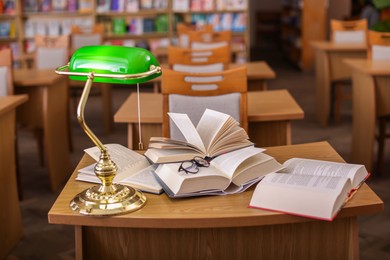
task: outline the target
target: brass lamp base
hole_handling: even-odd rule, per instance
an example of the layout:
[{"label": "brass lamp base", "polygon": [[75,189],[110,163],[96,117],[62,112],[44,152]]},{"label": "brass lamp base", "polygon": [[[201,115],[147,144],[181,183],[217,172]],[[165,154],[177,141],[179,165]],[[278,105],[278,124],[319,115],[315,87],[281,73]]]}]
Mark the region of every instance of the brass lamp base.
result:
[{"label": "brass lamp base", "polygon": [[111,184],[112,191],[105,191],[103,185],[94,186],[85,190],[74,197],[70,204],[71,209],[83,215],[96,216],[118,215],[135,211],[143,207],[146,203],[146,196],[142,192],[131,187],[118,184]]}]

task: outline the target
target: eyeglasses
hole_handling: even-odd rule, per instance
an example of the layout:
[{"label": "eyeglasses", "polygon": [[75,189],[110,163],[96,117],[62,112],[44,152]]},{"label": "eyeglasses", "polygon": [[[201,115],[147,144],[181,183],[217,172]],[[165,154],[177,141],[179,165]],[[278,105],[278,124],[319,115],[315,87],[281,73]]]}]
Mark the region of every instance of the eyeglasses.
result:
[{"label": "eyeglasses", "polygon": [[192,160],[187,161],[183,161],[180,165],[178,169],[178,172],[184,171],[187,174],[195,174],[199,172],[199,167],[209,167],[210,164],[209,161],[199,156],[195,156]]}]

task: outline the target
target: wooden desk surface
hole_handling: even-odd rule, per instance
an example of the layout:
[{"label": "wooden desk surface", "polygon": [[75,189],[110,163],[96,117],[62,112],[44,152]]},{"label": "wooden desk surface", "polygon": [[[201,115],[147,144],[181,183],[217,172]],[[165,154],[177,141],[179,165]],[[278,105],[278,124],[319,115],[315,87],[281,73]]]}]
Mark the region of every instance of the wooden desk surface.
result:
[{"label": "wooden desk surface", "polygon": [[313,41],[309,44],[315,49],[326,51],[359,51],[368,49],[366,44],[352,43],[336,43],[329,41]]},{"label": "wooden desk surface", "polygon": [[54,72],[54,70],[44,70],[24,69],[15,69],[14,71],[13,69],[14,84],[17,86],[22,86],[24,87],[42,85],[51,85],[58,80],[66,80],[67,77],[59,75]]},{"label": "wooden desk surface", "polygon": [[[287,90],[273,90],[271,91],[254,91],[248,92],[248,121],[268,121],[300,119],[304,118],[304,112]],[[146,123],[162,123],[162,94],[158,93],[140,93],[141,117],[141,122]],[[137,93],[132,93],[114,115],[114,122],[125,123],[134,123],[138,122],[137,111]]]},{"label": "wooden desk surface", "polygon": [[[91,187],[90,183],[75,181],[75,177],[78,169],[92,163],[92,159],[85,155],[47,215],[49,223],[56,224],[114,227],[159,228],[195,228],[218,227],[239,227],[268,225],[286,223],[306,222],[311,220],[306,218],[251,208],[247,208],[253,192],[252,188],[240,194],[179,199],[171,199],[164,194],[159,195],[147,194],[147,204],[141,209],[133,213],[110,217],[86,217],[73,212],[69,207],[69,203],[74,196],[85,189]],[[265,151],[270,155],[274,156],[280,163],[292,157],[302,157],[335,161],[344,161],[327,142],[319,142],[298,145],[270,147]],[[384,209],[383,201],[368,187],[365,183],[345,206],[336,218],[378,213]]]},{"label": "wooden desk surface", "polygon": [[21,104],[27,101],[28,99],[28,95],[13,95],[9,96],[1,96],[0,99],[0,115],[2,115],[14,109]]},{"label": "wooden desk surface", "polygon": [[272,79],[276,78],[276,74],[272,69],[266,62],[262,61],[255,61],[251,62],[248,62],[244,64],[240,64],[234,63],[230,64],[229,68],[234,68],[239,66],[246,65],[247,67],[247,74],[248,80],[263,79]]},{"label": "wooden desk surface", "polygon": [[367,59],[344,59],[344,63],[351,67],[353,69],[355,69],[365,74],[368,74],[374,76],[389,76],[390,74],[390,61],[386,60],[377,60],[375,61]]}]

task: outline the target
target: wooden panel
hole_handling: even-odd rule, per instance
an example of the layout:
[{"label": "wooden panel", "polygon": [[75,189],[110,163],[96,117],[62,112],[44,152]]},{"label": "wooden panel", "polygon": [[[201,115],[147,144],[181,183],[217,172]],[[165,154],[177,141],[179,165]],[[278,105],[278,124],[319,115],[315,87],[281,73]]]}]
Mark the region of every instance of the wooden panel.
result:
[{"label": "wooden panel", "polygon": [[353,72],[353,123],[351,147],[351,162],[355,163],[364,164],[369,172],[372,171],[374,153],[375,131],[376,120],[375,96],[375,84],[374,79],[372,76],[358,72]]},{"label": "wooden panel", "polygon": [[249,122],[249,129],[248,134],[251,141],[254,142],[257,147],[262,147],[283,145],[290,144],[291,142],[290,121],[272,121],[268,122]]},{"label": "wooden panel", "polygon": [[343,60],[346,59],[351,59],[366,58],[366,53],[361,51],[354,51],[356,52],[350,51],[344,52],[340,51],[342,52],[330,52],[329,55],[329,61],[330,79],[331,81],[336,80],[348,78],[350,78],[352,74],[352,68],[351,68],[345,64]]},{"label": "wooden panel", "polygon": [[375,77],[376,93],[375,92],[376,98],[376,111],[377,115],[381,116],[382,115],[390,115],[390,77],[388,76],[377,76],[379,77]]},{"label": "wooden panel", "polygon": [[1,185],[0,192],[0,196],[2,199],[2,208],[0,212],[0,232],[1,236],[0,251],[0,258],[5,257],[21,238],[23,234],[21,213],[19,203],[16,175],[15,154],[15,110],[12,110],[0,115],[0,163],[1,167],[0,176],[0,181]]},{"label": "wooden panel", "polygon": [[[243,227],[239,228],[179,229],[146,229],[91,227],[83,227],[83,258],[88,259],[354,259],[358,258],[355,241],[353,236],[357,227],[351,223],[356,222],[356,218],[344,218],[329,222],[321,221],[291,224]],[[351,250],[352,246],[356,250]]]},{"label": "wooden panel", "polygon": [[304,0],[303,6],[302,31],[302,55],[301,68],[304,70],[309,70],[313,69],[314,63],[314,50],[310,46],[310,42],[316,40],[325,40],[326,36],[327,24],[327,8],[325,0]]}]

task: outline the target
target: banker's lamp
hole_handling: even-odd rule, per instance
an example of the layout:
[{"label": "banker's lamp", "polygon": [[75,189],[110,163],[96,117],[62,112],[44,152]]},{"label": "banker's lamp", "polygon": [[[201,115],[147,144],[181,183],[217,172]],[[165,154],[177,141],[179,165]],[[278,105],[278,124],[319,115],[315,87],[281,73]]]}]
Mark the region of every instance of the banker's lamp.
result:
[{"label": "banker's lamp", "polygon": [[101,184],[85,190],[74,197],[70,204],[71,209],[84,215],[92,215],[99,216],[120,214],[134,211],[142,207],[146,202],[146,196],[140,191],[128,186],[113,183],[117,168],[116,164],[111,160],[108,151],[86,124],[84,118],[84,111],[93,81],[105,83],[124,84],[136,84],[148,81],[161,75],[161,69],[155,57],[148,51],[142,48],[118,46],[86,46],[77,50],[73,55],[69,63],[56,69],[56,73],[70,76],[70,79],[75,80],[86,81],[77,110],[77,117],[80,124],[83,129],[88,136],[101,151],[100,158],[96,165],[94,170],[96,175],[100,180]]}]

